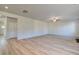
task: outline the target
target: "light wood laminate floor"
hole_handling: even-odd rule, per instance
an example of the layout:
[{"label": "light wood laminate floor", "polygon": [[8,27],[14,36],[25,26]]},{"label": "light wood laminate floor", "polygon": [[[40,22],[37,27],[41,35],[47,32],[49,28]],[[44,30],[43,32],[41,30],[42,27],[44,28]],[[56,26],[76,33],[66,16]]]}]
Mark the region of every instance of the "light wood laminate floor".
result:
[{"label": "light wood laminate floor", "polygon": [[8,43],[5,54],[16,55],[79,55],[79,43],[76,43],[76,41],[74,39],[65,37],[55,36],[49,35],[44,36],[34,38],[28,39],[24,40],[26,39],[22,40],[10,39],[8,42]]}]

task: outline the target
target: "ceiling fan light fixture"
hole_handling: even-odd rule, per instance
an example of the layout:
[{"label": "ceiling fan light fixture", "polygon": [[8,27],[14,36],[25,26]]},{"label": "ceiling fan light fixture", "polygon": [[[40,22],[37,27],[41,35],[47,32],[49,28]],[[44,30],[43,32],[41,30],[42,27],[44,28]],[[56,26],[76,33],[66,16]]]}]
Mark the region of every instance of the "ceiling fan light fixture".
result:
[{"label": "ceiling fan light fixture", "polygon": [[52,16],[54,17],[50,17],[49,20],[55,22],[60,19],[62,18],[59,16]]},{"label": "ceiling fan light fixture", "polygon": [[55,19],[51,21],[55,22],[58,20]]},{"label": "ceiling fan light fixture", "polygon": [[6,9],[8,9],[8,6],[3,7]]}]

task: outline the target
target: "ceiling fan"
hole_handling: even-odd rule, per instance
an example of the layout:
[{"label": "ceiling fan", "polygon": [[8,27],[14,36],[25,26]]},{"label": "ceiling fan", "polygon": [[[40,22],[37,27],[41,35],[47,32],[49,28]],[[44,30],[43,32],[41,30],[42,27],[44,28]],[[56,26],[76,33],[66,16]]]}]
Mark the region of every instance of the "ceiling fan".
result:
[{"label": "ceiling fan", "polygon": [[52,16],[54,17],[50,17],[49,20],[50,21],[56,23],[54,22],[60,21],[61,17],[59,16]]}]

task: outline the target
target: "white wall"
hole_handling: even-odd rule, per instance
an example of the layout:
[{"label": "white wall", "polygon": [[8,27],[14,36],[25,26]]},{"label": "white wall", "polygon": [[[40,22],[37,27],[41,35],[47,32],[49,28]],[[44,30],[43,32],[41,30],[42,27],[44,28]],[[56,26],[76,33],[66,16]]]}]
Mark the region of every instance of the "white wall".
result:
[{"label": "white wall", "polygon": [[13,17],[13,18],[17,18],[18,19],[17,23],[18,27],[17,25],[17,32],[18,30],[17,35],[18,39],[23,39],[37,36],[48,34],[48,25],[47,27],[48,23],[43,21],[42,21],[29,18],[21,16],[19,16],[15,14],[8,13],[4,12],[1,11],[0,13],[6,16]]},{"label": "white wall", "polygon": [[28,38],[42,35],[48,34],[48,30],[47,23],[45,22],[40,21],[31,19],[29,18],[22,18],[24,19],[19,19],[18,22],[18,39]]},{"label": "white wall", "polygon": [[79,38],[79,20],[77,20],[76,23],[76,36],[78,36]]},{"label": "white wall", "polygon": [[73,21],[59,21],[55,23],[50,22],[49,24],[46,22],[45,22],[38,20],[33,19],[26,17],[19,16],[14,14],[4,12],[0,12],[2,14],[6,15],[10,17],[13,17],[18,19],[18,23],[17,30],[18,31],[17,35],[18,39],[22,39],[32,37],[38,36],[46,34],[53,34],[65,36],[74,36],[79,34],[78,26],[79,28],[78,23],[79,22]]},{"label": "white wall", "polygon": [[15,18],[7,17],[6,21],[7,19],[7,39],[10,38],[18,37],[17,36],[17,19]]},{"label": "white wall", "polygon": [[55,23],[49,23],[49,34],[52,34],[65,36],[75,36],[76,34],[76,25],[75,27],[76,23],[75,21],[59,21]]},{"label": "white wall", "polygon": [[[0,21],[4,23],[2,24],[0,24],[0,28],[1,26],[5,26],[5,28],[3,29],[1,29],[1,33],[3,33],[4,34],[0,36],[0,48],[4,47],[6,43],[6,39],[5,41],[6,35],[6,17],[0,17]],[[2,32],[2,31],[3,31],[4,32]]]}]

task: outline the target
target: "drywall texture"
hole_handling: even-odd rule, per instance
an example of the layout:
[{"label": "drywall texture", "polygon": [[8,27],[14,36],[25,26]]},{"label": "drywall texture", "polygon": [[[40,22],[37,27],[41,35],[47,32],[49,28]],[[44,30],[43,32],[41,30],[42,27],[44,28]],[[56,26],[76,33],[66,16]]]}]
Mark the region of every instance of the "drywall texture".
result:
[{"label": "drywall texture", "polygon": [[79,37],[79,20],[76,21],[76,27],[75,25],[76,29],[76,36]]},{"label": "drywall texture", "polygon": [[29,19],[31,18],[21,18],[23,19],[19,19],[18,22],[18,32],[17,36],[18,34],[18,39],[28,38],[42,35],[48,34],[48,30],[47,23],[41,21],[35,20]]},{"label": "drywall texture", "polygon": [[76,28],[77,30],[76,26],[76,22],[74,21],[59,21],[55,23],[49,23],[49,30],[48,30],[50,35],[51,34],[66,36],[75,36],[76,34]]},{"label": "drywall texture", "polygon": [[[5,35],[6,37],[6,17],[0,17],[0,48],[4,47],[6,43],[5,37],[6,39]],[[2,28],[2,26],[3,26],[3,27]]]},{"label": "drywall texture", "polygon": [[2,14],[10,17],[17,18],[18,19],[17,24],[17,35],[18,39],[23,39],[37,36],[48,34],[52,34],[66,36],[78,36],[79,34],[79,27],[78,23],[79,23],[78,21],[67,21],[69,20],[65,21],[58,21],[54,23],[52,22],[48,22],[50,23],[42,21],[33,19],[27,17],[19,16],[15,14],[8,13],[4,12],[0,12]]},{"label": "drywall texture", "polygon": [[15,18],[7,17],[7,34],[6,32],[7,36],[7,40],[8,38],[17,37],[17,19]]},{"label": "drywall texture", "polygon": [[[48,34],[48,23],[43,21],[33,19],[21,16],[20,16],[13,14],[4,12],[0,12],[2,15],[8,16],[12,18],[17,18],[18,19],[17,22],[17,38],[20,39],[28,38],[42,35]],[[9,29],[10,30],[6,32],[12,34],[7,37],[10,38],[8,37],[13,37],[11,35],[14,35],[12,33],[14,32],[10,33],[12,32],[9,32],[13,30]],[[10,25],[9,27],[11,27]],[[11,22],[11,24],[12,24],[12,23]],[[8,27],[8,26],[7,25],[7,27]]]}]

